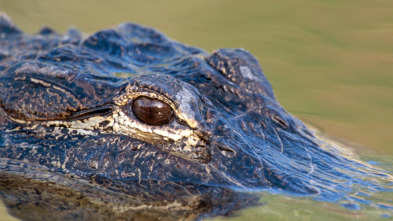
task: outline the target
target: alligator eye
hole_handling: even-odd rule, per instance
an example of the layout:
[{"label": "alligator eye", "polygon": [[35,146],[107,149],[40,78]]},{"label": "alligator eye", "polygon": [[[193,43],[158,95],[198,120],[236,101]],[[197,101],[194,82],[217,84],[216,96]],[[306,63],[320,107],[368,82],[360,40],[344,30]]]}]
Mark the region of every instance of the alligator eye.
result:
[{"label": "alligator eye", "polygon": [[149,125],[160,126],[169,123],[173,116],[173,111],[171,107],[167,104],[159,100],[142,96],[136,99],[133,103],[133,111],[135,115],[140,121]]}]

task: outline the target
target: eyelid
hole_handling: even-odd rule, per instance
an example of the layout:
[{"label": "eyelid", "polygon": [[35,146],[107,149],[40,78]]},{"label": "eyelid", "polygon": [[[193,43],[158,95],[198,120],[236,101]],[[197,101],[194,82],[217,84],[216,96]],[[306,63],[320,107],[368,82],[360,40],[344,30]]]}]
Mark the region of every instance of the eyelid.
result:
[{"label": "eyelid", "polygon": [[123,106],[136,99],[139,97],[148,97],[150,98],[159,100],[169,105],[174,111],[177,109],[175,105],[171,100],[164,96],[158,93],[152,92],[140,91],[142,92],[133,92],[122,95],[114,99],[114,103],[119,106]]}]

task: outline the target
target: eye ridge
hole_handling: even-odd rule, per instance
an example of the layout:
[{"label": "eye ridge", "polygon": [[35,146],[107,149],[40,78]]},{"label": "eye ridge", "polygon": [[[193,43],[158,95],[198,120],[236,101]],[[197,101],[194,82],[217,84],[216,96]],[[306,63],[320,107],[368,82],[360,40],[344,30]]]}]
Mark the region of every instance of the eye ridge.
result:
[{"label": "eye ridge", "polygon": [[171,106],[162,101],[158,99],[152,98],[145,96],[139,96],[134,100],[132,104],[132,108],[133,112],[137,119],[146,124],[154,126],[161,126],[169,123],[173,119],[174,112]]}]

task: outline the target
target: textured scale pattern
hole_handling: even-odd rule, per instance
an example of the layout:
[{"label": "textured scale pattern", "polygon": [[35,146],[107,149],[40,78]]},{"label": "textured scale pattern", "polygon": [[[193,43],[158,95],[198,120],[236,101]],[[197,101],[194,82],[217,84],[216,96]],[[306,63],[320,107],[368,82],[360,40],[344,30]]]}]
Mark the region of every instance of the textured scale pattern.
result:
[{"label": "textured scale pattern", "polygon": [[[22,211],[32,209],[39,202],[42,208],[51,208],[45,215],[63,211],[62,218],[77,217],[90,220],[98,217],[131,219],[141,217],[177,219],[183,218],[196,219],[207,216],[227,215],[248,205],[256,205],[259,198],[243,191],[270,190],[290,194],[310,195],[325,201],[347,200],[348,194],[370,188],[385,190],[383,182],[392,180],[391,176],[356,159],[342,149],[331,146],[319,138],[299,120],[284,110],[275,98],[272,88],[254,56],[242,49],[219,49],[210,54],[200,49],[188,46],[169,39],[154,29],[128,23],[87,36],[74,29],[63,35],[45,27],[35,35],[24,34],[2,13],[0,21],[0,192],[4,202],[15,210],[14,214],[29,220],[29,215]],[[174,110],[174,118],[165,125],[146,125],[135,117],[130,104],[140,96],[148,96],[166,103]],[[83,199],[83,209],[79,209],[72,197]],[[67,202],[68,207],[60,209],[59,202]],[[98,206],[97,201],[106,202],[105,206]]]}]

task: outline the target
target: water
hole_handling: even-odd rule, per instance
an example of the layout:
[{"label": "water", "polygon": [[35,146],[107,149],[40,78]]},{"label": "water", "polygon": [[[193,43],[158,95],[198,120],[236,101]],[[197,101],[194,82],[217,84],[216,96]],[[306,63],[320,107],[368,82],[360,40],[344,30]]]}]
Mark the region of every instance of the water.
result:
[{"label": "water", "polygon": [[[77,27],[88,34],[123,22],[130,21],[157,28],[173,39],[211,51],[215,49],[229,47],[233,48],[242,47],[253,53],[259,60],[280,102],[287,110],[307,123],[316,126],[331,136],[353,142],[350,147],[364,159],[384,163],[380,166],[392,171],[393,141],[392,132],[393,114],[393,17],[391,0],[313,1],[309,0],[277,1],[189,1],[141,1],[137,2],[123,1],[52,1],[0,1],[0,10],[6,12],[21,29],[29,33],[35,33],[42,25],[47,25],[62,33],[71,26]],[[337,204],[321,202],[306,198],[298,198],[262,193],[262,202],[266,202],[265,206],[243,210],[237,219],[260,220],[262,215],[264,219],[313,219],[323,216],[329,219],[358,219],[381,218],[390,213],[384,210],[367,207],[363,210],[348,210]],[[386,197],[391,195],[382,194],[375,197]]]},{"label": "water", "polygon": [[[241,220],[317,220],[323,218],[323,220],[389,220],[393,218],[393,191],[392,180],[391,178],[386,181],[391,184],[387,185],[389,189],[388,192],[379,192],[371,188],[360,188],[352,192],[345,200],[328,202],[324,201],[320,201],[316,198],[310,197],[300,197],[288,196],[266,192],[258,193],[261,197],[261,206],[248,208],[242,211],[233,217],[217,217],[206,220],[212,221]],[[393,156],[386,156],[383,158],[379,155],[374,155],[369,153],[366,155],[361,155],[360,159],[364,162],[376,165],[386,171],[393,171]],[[330,140],[329,143],[336,145],[336,147],[344,146],[348,147],[344,151],[351,147],[344,143],[338,141]],[[348,154],[353,154],[349,152]]]}]

